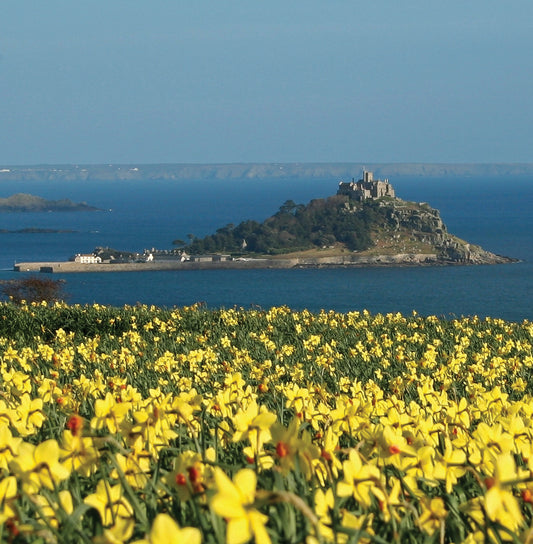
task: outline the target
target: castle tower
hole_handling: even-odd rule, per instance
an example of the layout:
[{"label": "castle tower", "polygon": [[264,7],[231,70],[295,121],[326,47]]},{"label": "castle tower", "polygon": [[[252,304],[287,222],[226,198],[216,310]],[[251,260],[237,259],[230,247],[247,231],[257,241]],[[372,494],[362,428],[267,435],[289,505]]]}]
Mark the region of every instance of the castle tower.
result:
[{"label": "castle tower", "polygon": [[378,179],[374,180],[373,173],[363,169],[363,178],[354,183],[354,179],[349,183],[340,182],[337,194],[345,194],[356,200],[361,201],[369,198],[372,199],[380,198],[386,196],[395,198],[395,193],[394,189],[387,179],[382,180]]}]

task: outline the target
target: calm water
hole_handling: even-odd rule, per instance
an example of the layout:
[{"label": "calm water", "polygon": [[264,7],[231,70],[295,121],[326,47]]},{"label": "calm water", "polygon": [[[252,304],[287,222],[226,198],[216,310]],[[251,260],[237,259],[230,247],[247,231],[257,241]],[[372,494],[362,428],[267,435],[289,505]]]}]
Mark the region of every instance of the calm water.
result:
[{"label": "calm water", "polygon": [[[533,319],[533,215],[530,204],[533,200],[533,179],[515,178],[504,181],[454,178],[424,180],[400,178],[391,180],[398,196],[407,200],[424,201],[439,209],[450,232],[492,251],[522,259],[520,263],[508,265],[464,267],[335,269],[320,270],[186,271],[101,274],[75,274],[63,276],[72,303],[99,303],[117,305],[140,303],[179,307],[201,301],[212,307],[287,305],[295,309],[351,311],[366,309],[372,312],[396,312],[446,316],[474,315],[500,317],[511,320]],[[89,213],[0,214],[0,230],[33,227],[75,230],[71,233],[43,234],[0,234],[0,278],[20,277],[11,271],[14,261],[37,260],[63,260],[78,252],[90,252],[98,245],[133,251],[151,247],[171,248],[174,238],[187,239],[188,234],[203,236],[228,223],[237,223],[245,219],[262,220],[274,213],[287,198],[302,203],[336,193],[337,179],[307,181],[274,181],[146,182],[0,183],[0,196],[26,192],[53,199],[66,197],[76,201],[85,201],[108,211]]]}]

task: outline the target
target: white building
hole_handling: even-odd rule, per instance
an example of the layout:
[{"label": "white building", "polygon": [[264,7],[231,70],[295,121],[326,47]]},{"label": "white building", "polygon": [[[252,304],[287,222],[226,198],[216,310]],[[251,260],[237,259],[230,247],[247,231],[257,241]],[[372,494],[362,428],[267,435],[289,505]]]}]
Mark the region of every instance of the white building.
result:
[{"label": "white building", "polygon": [[101,263],[102,261],[101,257],[97,256],[93,254],[76,254],[74,258],[74,262],[85,264],[90,264]]}]

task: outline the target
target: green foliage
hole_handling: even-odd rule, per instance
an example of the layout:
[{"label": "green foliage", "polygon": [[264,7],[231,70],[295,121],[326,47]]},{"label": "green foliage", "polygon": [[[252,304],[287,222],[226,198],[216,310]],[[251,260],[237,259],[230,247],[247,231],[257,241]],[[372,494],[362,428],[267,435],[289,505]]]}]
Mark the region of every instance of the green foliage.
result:
[{"label": "green foliage", "polygon": [[52,302],[64,300],[65,294],[63,291],[64,280],[55,280],[35,276],[23,277],[25,278],[4,281],[0,283],[0,293],[17,304],[19,304],[25,301],[29,303],[46,301],[47,302]]},{"label": "green foliage", "polygon": [[219,252],[237,254],[251,253],[260,254],[277,254],[341,244],[351,250],[365,250],[372,246],[372,232],[387,222],[387,208],[374,201],[359,203],[351,202],[347,196],[338,195],[323,199],[314,199],[308,205],[297,204],[291,200],[286,201],[276,214],[261,223],[248,219],[236,226],[230,224],[219,229],[213,234],[201,239],[195,237],[185,250],[192,254],[197,254]]}]

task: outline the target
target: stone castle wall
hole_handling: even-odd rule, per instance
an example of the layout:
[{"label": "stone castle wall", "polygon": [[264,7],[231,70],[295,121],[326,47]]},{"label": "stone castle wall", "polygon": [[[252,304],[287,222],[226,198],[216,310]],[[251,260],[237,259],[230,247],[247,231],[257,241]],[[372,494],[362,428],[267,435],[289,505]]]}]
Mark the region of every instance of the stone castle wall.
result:
[{"label": "stone castle wall", "polygon": [[388,197],[395,198],[395,191],[391,184],[386,180],[374,180],[372,172],[363,171],[363,178],[356,182],[353,180],[347,183],[340,181],[337,194],[346,195],[353,199],[361,201],[368,199],[374,199],[384,197]]}]

